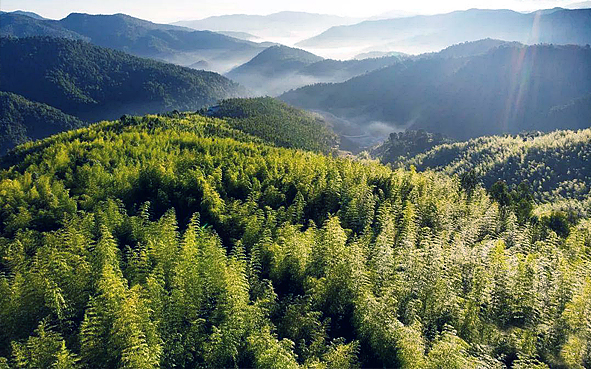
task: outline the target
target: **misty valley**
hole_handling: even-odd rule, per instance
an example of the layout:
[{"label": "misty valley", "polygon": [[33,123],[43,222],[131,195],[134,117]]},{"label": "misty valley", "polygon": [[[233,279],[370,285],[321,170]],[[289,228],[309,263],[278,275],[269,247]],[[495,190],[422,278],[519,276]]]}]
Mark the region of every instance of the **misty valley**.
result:
[{"label": "misty valley", "polygon": [[439,6],[429,0],[406,5],[394,2],[389,11],[378,1],[356,4],[254,0],[246,4],[210,1],[157,3],[4,0],[0,12],[0,369],[27,368],[216,368],[591,369],[591,2],[508,0],[503,7],[483,1],[475,9],[458,0]]}]

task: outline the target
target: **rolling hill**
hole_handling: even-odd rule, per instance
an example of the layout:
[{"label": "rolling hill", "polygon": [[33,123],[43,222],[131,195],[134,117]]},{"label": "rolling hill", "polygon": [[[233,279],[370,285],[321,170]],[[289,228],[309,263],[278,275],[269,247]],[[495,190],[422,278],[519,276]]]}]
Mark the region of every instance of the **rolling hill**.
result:
[{"label": "rolling hill", "polygon": [[334,27],[312,38],[299,42],[296,46],[308,49],[324,49],[342,46],[352,47],[358,46],[360,50],[368,49],[386,51],[399,51],[415,54],[436,51],[453,44],[487,38],[491,38],[530,44],[542,43],[565,44],[578,44],[583,45],[591,43],[591,9],[570,10],[557,8],[524,14],[508,10],[488,10],[474,9],[430,16],[419,16],[363,22],[353,25]]},{"label": "rolling hill", "polygon": [[82,41],[50,38],[0,38],[0,45],[2,51],[0,58],[0,84],[3,90],[21,95],[28,99],[47,104],[86,121],[117,118],[123,114],[156,113],[174,110],[195,110],[213,104],[222,99],[246,94],[245,90],[235,83],[220,75],[212,72],[206,72],[136,57],[122,52],[96,46]]},{"label": "rolling hill", "polygon": [[344,60],[324,59],[308,52],[300,49],[283,46],[273,46],[263,51],[250,61],[234,69],[225,75],[240,83],[259,94],[275,96],[292,89],[319,83],[334,83],[343,82],[357,76],[395,64],[405,59],[413,59],[463,57],[479,55],[501,46],[519,46],[519,43],[490,39],[485,39],[450,46],[440,52],[413,56],[395,52],[382,54],[378,53],[369,53],[358,59]]},{"label": "rolling hill", "polygon": [[64,131],[82,127],[86,124],[75,117],[65,114],[59,110],[47,105],[30,101],[21,96],[15,94],[0,91],[0,156],[17,145],[21,144],[27,141],[39,139]]},{"label": "rolling hill", "polygon": [[437,146],[444,144],[452,144],[454,141],[440,134],[427,132],[423,130],[407,130],[402,132],[391,133],[386,141],[370,149],[368,153],[374,158],[378,159],[385,164],[392,164],[396,167],[405,165],[406,161],[419,154],[422,154]]},{"label": "rolling hill", "polygon": [[124,51],[137,56],[153,58],[183,65],[192,64],[200,60],[206,60],[219,72],[226,71],[249,60],[267,46],[208,31],[197,31],[187,28],[163,24],[158,24],[121,14],[107,15],[94,15],[74,13],[59,21],[34,19],[34,18],[7,13],[0,15],[0,35],[17,37],[38,36],[47,36],[83,39],[96,45]]},{"label": "rolling hill", "polygon": [[451,58],[459,58],[476,56],[486,54],[495,48],[511,46],[516,47],[521,47],[523,44],[513,41],[512,42],[489,38],[480,40],[463,42],[446,47],[446,48],[434,53],[430,53],[419,55],[418,58],[430,57]]},{"label": "rolling hill", "polygon": [[371,122],[381,122],[390,126],[391,130],[407,128],[421,129],[459,139],[530,130],[577,129],[589,127],[591,116],[579,116],[571,120],[563,120],[559,113],[563,108],[563,116],[568,116],[568,109],[573,109],[582,114],[588,112],[584,99],[591,91],[591,51],[590,47],[541,45],[529,46],[514,46],[510,45],[492,49],[486,54],[460,58],[428,57],[402,61],[396,64],[338,84],[322,84],[304,87],[284,94],[280,98],[293,105],[326,112],[352,122],[364,133]]},{"label": "rolling hill", "polygon": [[202,112],[204,116],[224,119],[233,128],[262,139],[267,143],[282,147],[293,148],[326,153],[332,152],[338,145],[337,137],[324,120],[318,116],[290,106],[285,103],[269,97],[264,98],[254,98],[242,99],[238,98],[223,100],[220,104],[213,106]]}]

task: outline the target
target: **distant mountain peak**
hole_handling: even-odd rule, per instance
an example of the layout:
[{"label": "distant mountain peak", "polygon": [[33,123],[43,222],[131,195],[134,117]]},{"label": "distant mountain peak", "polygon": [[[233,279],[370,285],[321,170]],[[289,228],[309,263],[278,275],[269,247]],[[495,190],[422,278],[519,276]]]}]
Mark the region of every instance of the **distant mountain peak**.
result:
[{"label": "distant mountain peak", "polygon": [[0,11],[0,14],[12,14],[26,16],[34,19],[41,20],[47,20],[47,18],[45,18],[36,13],[32,12],[19,10],[15,10],[15,11],[6,12],[4,11]]}]

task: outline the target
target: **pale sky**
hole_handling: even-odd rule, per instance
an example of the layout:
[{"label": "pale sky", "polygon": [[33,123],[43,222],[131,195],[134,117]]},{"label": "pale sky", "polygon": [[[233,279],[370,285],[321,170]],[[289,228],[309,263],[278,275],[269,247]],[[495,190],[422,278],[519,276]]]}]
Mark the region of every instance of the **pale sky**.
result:
[{"label": "pale sky", "polygon": [[33,11],[47,18],[60,19],[72,12],[80,12],[94,14],[104,14],[123,13],[156,22],[165,23],[181,20],[201,19],[212,15],[235,14],[268,14],[284,10],[331,14],[361,18],[368,17],[395,10],[421,14],[432,14],[472,8],[507,9],[526,11],[564,6],[581,0],[500,0],[496,1],[476,0],[393,0],[364,0],[360,1],[344,0],[206,0],[47,0],[0,0],[0,9],[4,11],[22,10]]}]

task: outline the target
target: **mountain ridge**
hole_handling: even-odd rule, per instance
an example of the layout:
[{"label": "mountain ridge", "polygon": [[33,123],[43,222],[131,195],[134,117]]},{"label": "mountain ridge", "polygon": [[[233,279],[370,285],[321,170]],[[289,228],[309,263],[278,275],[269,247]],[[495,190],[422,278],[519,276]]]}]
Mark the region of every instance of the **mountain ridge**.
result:
[{"label": "mountain ridge", "polygon": [[[497,10],[471,9],[464,11],[456,11],[444,14],[427,16],[423,15],[410,17],[362,22],[354,25],[337,26],[309,39],[298,42],[296,46],[307,48],[323,48],[338,47],[343,41],[351,46],[362,43],[366,49],[370,43],[375,50],[393,51],[387,48],[398,47],[394,51],[409,52],[415,54],[434,51],[456,43],[487,38],[515,41],[528,44],[547,43],[565,44],[572,43],[584,45],[591,42],[591,9],[557,9],[527,13],[520,13],[510,10]],[[532,33],[534,22],[536,23],[536,34]]]},{"label": "mountain ridge", "polygon": [[0,15],[0,35],[17,37],[38,36],[62,37],[85,40],[99,46],[112,48],[143,57],[166,61],[182,65],[189,65],[201,60],[207,60],[216,71],[223,72],[250,59],[267,46],[210,31],[197,31],[192,29],[166,24],[159,24],[133,17],[125,14],[97,15],[82,13],[72,13],[60,20],[42,20],[6,13]]}]

